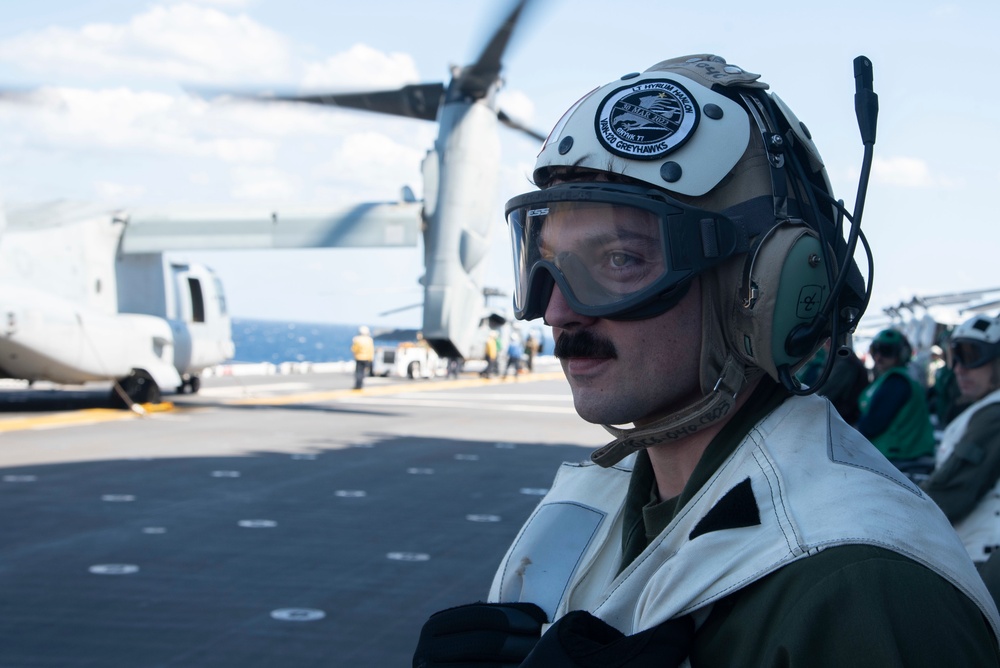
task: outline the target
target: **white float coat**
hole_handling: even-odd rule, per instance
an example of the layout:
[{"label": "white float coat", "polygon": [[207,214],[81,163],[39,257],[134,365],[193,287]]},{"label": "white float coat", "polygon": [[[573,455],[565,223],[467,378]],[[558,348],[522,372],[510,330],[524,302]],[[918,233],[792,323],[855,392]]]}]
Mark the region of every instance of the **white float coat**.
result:
[{"label": "white float coat", "polygon": [[[886,461],[867,440],[841,420],[824,398],[793,396],[756,425],[707,482],[677,514],[667,528],[620,574],[622,519],[634,455],[609,470],[587,463],[562,465],[549,492],[519,532],[495,576],[489,600],[493,602],[527,601],[540,605],[553,622],[571,610],[585,609],[628,635],[656,626],[667,619],[699,611],[695,620],[702,621],[712,603],[794,561],[834,546],[853,544],[873,545],[902,554],[941,575],[978,605],[997,636],[1000,630],[997,608],[950,523],[933,502]],[[760,524],[691,534],[722,499],[738,488],[745,493],[748,484],[759,510]]]}]

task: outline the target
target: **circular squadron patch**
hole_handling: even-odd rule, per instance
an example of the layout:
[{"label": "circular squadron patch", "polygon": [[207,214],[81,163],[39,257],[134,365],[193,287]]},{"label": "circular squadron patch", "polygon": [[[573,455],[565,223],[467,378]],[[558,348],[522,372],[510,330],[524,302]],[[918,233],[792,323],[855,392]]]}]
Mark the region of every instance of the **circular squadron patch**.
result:
[{"label": "circular squadron patch", "polygon": [[695,100],[685,88],[671,80],[646,80],[616,90],[609,94],[599,106],[595,122],[598,136],[607,149],[618,155],[635,159],[650,160],[659,158],[682,146],[694,132],[699,122],[699,111]]}]

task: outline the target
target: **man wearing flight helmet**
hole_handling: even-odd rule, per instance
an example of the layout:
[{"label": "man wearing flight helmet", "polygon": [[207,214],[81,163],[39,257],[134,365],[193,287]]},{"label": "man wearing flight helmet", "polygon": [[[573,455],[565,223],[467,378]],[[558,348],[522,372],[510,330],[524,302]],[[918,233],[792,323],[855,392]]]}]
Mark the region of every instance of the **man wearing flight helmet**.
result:
[{"label": "man wearing flight helmet", "polygon": [[924,457],[930,458],[934,455],[935,443],[929,408],[923,389],[911,375],[907,366],[911,356],[911,347],[905,335],[893,328],[878,332],[868,349],[874,361],[875,380],[864,390],[859,398],[860,417],[855,425],[856,429],[867,438],[894,464],[902,468]]},{"label": "man wearing flight helmet", "polygon": [[[552,328],[579,415],[606,427],[615,440],[592,454],[593,463],[565,465],[511,546],[494,579],[488,602],[461,606],[433,614],[422,630],[413,665],[627,666],[712,665],[836,666],[997,665],[997,609],[940,511],[821,399],[810,396],[794,382],[794,371],[828,336],[838,340],[863,312],[866,292],[851,257],[858,232],[855,224],[844,242],[842,216],[807,130],[759,78],[713,55],[671,59],[594,91],[569,110],[543,145],[533,178],[542,190],[517,197],[506,205],[515,261],[515,310],[520,319],[543,317]],[[875,133],[871,97],[861,111],[867,173]]]},{"label": "man wearing flight helmet", "polygon": [[[977,314],[956,328],[950,338],[951,359],[963,401],[974,402],[951,422],[945,430],[937,454],[937,467],[934,473],[922,486],[954,525],[972,559],[981,571],[995,597],[1000,596],[1000,581],[992,572],[1000,562],[991,556],[1000,548],[1000,523],[996,520],[1000,512],[1000,318]],[[984,570],[988,561],[991,565],[988,579]]]}]

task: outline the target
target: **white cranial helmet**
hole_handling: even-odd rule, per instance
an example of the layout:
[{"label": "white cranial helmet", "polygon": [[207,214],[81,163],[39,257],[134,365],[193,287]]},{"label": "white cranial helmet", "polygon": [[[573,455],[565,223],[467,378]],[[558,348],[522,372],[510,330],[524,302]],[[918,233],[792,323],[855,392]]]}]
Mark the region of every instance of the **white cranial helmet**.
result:
[{"label": "white cranial helmet", "polygon": [[952,333],[950,340],[953,359],[959,362],[968,369],[980,367],[1000,356],[1000,316],[992,317],[979,314],[962,323]]},{"label": "white cranial helmet", "polygon": [[[651,317],[674,306],[697,275],[702,284],[703,341],[701,355],[702,401],[643,430],[609,430],[620,438],[594,457],[605,466],[644,444],[681,437],[726,416],[747,381],[764,372],[795,391],[794,371],[831,335],[844,336],[859,319],[866,302],[865,287],[839,225],[846,213],[835,199],[821,158],[808,130],[759,77],[714,55],[695,55],[667,60],[596,89],[572,106],[552,130],[538,156],[533,175],[542,192],[528,193],[508,201],[507,216],[515,252],[515,308],[518,318],[539,318],[556,284],[573,310],[590,316],[622,320]],[[629,207],[658,220],[664,272],[638,289],[622,295],[601,284],[594,271],[576,257],[547,258],[539,242],[546,220],[584,206]]]}]

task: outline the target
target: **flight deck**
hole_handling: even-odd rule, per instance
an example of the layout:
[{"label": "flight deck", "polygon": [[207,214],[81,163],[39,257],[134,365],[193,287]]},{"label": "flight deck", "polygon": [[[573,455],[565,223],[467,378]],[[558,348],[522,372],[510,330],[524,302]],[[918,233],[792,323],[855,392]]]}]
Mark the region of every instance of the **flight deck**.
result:
[{"label": "flight deck", "polygon": [[349,373],[206,379],[200,394],[168,396],[172,404],[142,414],[103,406],[106,391],[0,390],[0,596],[0,667],[302,666],[408,666],[423,621],[435,610],[486,598],[495,568],[516,531],[546,490],[560,461],[580,461],[609,438],[600,427],[583,422],[574,412],[569,388],[557,364],[514,380],[486,380],[472,374],[456,380],[369,379],[363,391],[352,391]]}]

